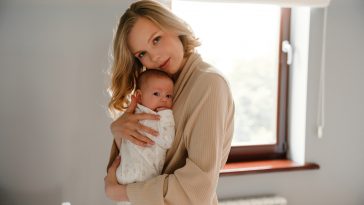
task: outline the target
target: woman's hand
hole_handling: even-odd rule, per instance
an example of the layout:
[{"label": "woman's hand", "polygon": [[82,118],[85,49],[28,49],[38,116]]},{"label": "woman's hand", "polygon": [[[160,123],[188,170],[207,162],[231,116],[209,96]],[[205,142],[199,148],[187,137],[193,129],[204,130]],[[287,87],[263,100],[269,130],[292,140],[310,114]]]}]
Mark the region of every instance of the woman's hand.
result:
[{"label": "woman's hand", "polygon": [[135,96],[132,96],[130,105],[123,115],[121,116],[111,124],[111,131],[114,137],[116,144],[120,150],[121,139],[123,138],[128,140],[135,144],[145,147],[155,143],[147,137],[139,133],[138,131],[143,131],[150,134],[154,136],[158,136],[158,132],[150,128],[139,123],[140,120],[159,120],[159,116],[151,114],[143,113],[134,114],[135,109],[137,105],[137,101]]},{"label": "woman's hand", "polygon": [[116,158],[108,170],[107,175],[104,179],[105,185],[105,192],[108,198],[109,198],[114,201],[129,201],[126,190],[126,185],[124,185],[118,184],[116,176],[116,170],[120,163],[120,156],[117,156]]}]

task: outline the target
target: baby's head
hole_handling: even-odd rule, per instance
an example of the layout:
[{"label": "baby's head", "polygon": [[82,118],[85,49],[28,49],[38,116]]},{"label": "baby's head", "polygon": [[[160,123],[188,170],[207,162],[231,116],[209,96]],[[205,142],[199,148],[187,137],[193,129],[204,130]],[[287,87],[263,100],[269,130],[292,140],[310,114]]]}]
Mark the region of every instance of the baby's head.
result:
[{"label": "baby's head", "polygon": [[137,81],[136,94],[137,100],[138,98],[138,103],[152,110],[157,111],[168,109],[172,109],[172,104],[174,84],[173,81],[168,74],[163,71],[155,69],[148,69],[140,74]]}]

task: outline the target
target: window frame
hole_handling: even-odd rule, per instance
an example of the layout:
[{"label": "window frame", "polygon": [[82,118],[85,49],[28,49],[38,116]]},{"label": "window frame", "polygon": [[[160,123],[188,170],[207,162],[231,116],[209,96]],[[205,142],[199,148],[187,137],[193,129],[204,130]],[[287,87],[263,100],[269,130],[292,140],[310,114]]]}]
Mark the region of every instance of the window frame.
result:
[{"label": "window frame", "polygon": [[276,140],[276,144],[270,145],[260,145],[238,146],[232,146],[228,158],[227,163],[237,162],[252,161],[264,160],[279,159],[287,159],[288,143],[287,144],[288,136],[287,137],[288,130],[288,107],[289,75],[289,66],[287,63],[287,55],[282,52],[282,42],[286,40],[290,42],[290,30],[291,8],[281,8],[280,26],[279,50],[278,77],[278,82],[277,109],[277,117],[276,134],[277,138]]}]

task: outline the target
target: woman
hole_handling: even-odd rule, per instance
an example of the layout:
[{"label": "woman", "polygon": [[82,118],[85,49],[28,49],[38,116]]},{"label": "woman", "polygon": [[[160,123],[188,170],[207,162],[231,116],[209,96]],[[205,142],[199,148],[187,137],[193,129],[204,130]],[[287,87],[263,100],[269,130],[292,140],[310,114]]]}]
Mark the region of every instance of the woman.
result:
[{"label": "woman", "polygon": [[[111,130],[114,137],[107,174],[105,178],[105,193],[111,199],[117,201],[129,200],[134,204],[217,204],[216,189],[220,170],[226,162],[230,148],[233,130],[233,123],[234,107],[231,93],[226,80],[209,65],[202,60],[195,50],[199,43],[186,24],[167,9],[157,2],[144,0],[133,3],[121,18],[114,39],[114,60],[112,74],[110,110],[117,111],[126,111],[112,123]],[[138,124],[139,120],[151,119],[158,120],[158,116],[143,114],[134,114],[136,102],[132,95],[135,88],[135,80],[144,67],[148,69],[160,69],[172,76],[175,81],[175,86],[173,104],[176,132],[172,147],[168,150],[162,174],[146,181],[123,185],[117,183],[115,171],[121,159],[117,157],[122,137],[142,146],[150,146],[154,142],[140,134],[138,130],[147,132],[156,136],[156,131]],[[127,100],[131,98],[131,103]]]}]

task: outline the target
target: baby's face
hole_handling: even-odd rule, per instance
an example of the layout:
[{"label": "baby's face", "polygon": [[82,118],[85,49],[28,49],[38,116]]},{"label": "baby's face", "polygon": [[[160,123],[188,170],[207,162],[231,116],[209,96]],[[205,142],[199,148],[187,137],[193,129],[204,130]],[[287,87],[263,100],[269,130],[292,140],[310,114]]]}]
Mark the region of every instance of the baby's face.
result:
[{"label": "baby's face", "polygon": [[154,77],[147,80],[146,84],[142,86],[140,90],[138,90],[140,94],[139,103],[147,107],[152,110],[157,111],[163,110],[166,109],[171,109],[172,107],[173,91],[173,83],[170,79],[158,77]]}]

